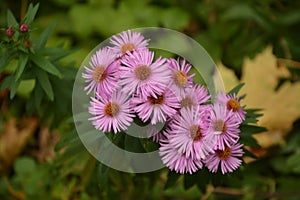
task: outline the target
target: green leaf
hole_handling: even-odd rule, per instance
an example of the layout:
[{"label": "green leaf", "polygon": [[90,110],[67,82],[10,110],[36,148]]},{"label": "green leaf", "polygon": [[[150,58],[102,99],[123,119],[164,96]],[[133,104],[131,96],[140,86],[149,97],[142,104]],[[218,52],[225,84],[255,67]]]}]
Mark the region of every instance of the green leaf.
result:
[{"label": "green leaf", "polygon": [[30,4],[28,8],[28,10],[24,18],[24,23],[29,24],[29,25],[32,24],[33,21],[37,13],[39,7],[39,3],[37,3],[34,7],[33,4]]},{"label": "green leaf", "polygon": [[109,180],[109,173],[110,169],[106,166],[100,163],[99,163],[97,171],[98,172],[97,175],[98,184],[100,191],[104,191],[108,185],[107,184]]},{"label": "green leaf", "polygon": [[42,88],[50,99],[52,102],[54,98],[53,91],[52,87],[47,74],[46,72],[37,68],[35,70],[36,77],[37,75],[37,80],[38,80]]},{"label": "green leaf", "polygon": [[79,141],[80,143],[80,137],[79,139],[78,135],[76,131],[68,131],[70,132],[66,132],[62,137],[55,147],[55,151],[58,151],[70,145]]},{"label": "green leaf", "polygon": [[201,181],[197,181],[197,183],[196,183],[198,188],[204,193],[206,191],[207,187],[208,183],[209,184],[211,176],[211,173],[206,169],[208,168],[205,168],[197,172],[197,179]]},{"label": "green leaf", "polygon": [[59,77],[60,78],[62,78],[62,74],[61,73],[52,63],[41,55],[39,54],[31,54],[30,57],[31,59],[37,66],[46,71],[49,72],[49,73]]},{"label": "green leaf", "polygon": [[243,87],[245,83],[241,83],[239,84],[231,90],[230,89],[229,94],[238,94],[238,93],[242,87]]},{"label": "green leaf", "polygon": [[195,185],[197,181],[197,177],[191,174],[185,174],[184,177],[184,187],[186,190],[190,188]]},{"label": "green leaf", "polygon": [[139,139],[139,138],[134,137],[126,134],[125,137],[124,144],[125,150],[132,152],[140,153],[141,152],[145,152],[145,151]]},{"label": "green leaf", "polygon": [[34,90],[33,96],[34,104],[36,109],[39,109],[41,103],[44,95],[43,89],[42,89],[40,84],[36,84],[36,86]]},{"label": "green leaf", "polygon": [[14,164],[14,169],[16,173],[16,174],[21,175],[27,175],[34,171],[35,171],[36,167],[36,164],[32,158],[26,157],[21,157],[17,159]]},{"label": "green leaf", "polygon": [[1,83],[0,91],[4,90],[11,87],[12,85],[15,81],[14,82],[14,78],[11,74],[10,76],[5,77],[3,81]]},{"label": "green leaf", "polygon": [[167,189],[173,187],[171,186],[175,186],[174,185],[180,177],[180,174],[177,173],[172,171],[169,171],[167,177],[167,181],[164,187],[164,189]]},{"label": "green leaf", "polygon": [[239,143],[241,143],[247,146],[257,147],[261,147],[260,146],[257,142],[252,136],[253,135],[245,135],[241,134],[239,141]]},{"label": "green leaf", "polygon": [[69,55],[72,54],[77,51],[77,49],[67,50],[61,48],[63,47],[58,47],[54,48],[43,48],[39,49],[39,54],[46,56],[49,56],[49,60],[54,61],[56,61]]},{"label": "green leaf", "polygon": [[49,25],[41,34],[36,44],[37,49],[39,49],[43,47],[45,47],[46,44],[48,39],[55,29],[56,25],[57,24],[53,23]]},{"label": "green leaf", "polygon": [[297,152],[289,157],[287,160],[287,164],[286,162],[287,165],[292,167],[293,171],[293,172],[298,173],[300,173],[300,151]]},{"label": "green leaf", "polygon": [[18,23],[13,14],[9,9],[7,12],[7,23],[8,27],[18,27]]},{"label": "green leaf", "polygon": [[18,61],[18,65],[16,71],[15,80],[17,81],[21,76],[23,72],[28,61],[28,57],[29,58],[27,54],[21,53]]},{"label": "green leaf", "polygon": [[14,81],[12,85],[11,84],[10,93],[10,99],[13,99],[17,91],[21,81],[21,79],[17,80],[19,81]]},{"label": "green leaf", "polygon": [[257,126],[253,125],[245,125],[243,124],[240,126],[241,134],[253,135],[251,134],[259,133],[267,131],[268,130],[264,127]]}]

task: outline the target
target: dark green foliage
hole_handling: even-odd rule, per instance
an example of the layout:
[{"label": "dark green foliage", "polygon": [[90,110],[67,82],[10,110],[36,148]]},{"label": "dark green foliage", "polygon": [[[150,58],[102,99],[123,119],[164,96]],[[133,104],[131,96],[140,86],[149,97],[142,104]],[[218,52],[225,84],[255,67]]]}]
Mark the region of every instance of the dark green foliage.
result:
[{"label": "dark green foliage", "polygon": [[[76,73],[74,67],[78,67],[87,53],[99,43],[113,34],[132,28],[154,26],[169,28],[186,33],[200,43],[216,61],[222,61],[225,65],[234,69],[237,76],[242,74],[241,68],[245,57],[253,57],[268,45],[273,45],[276,57],[300,61],[300,1],[284,0],[269,0],[265,1],[255,0],[202,1],[191,0],[183,1],[161,0],[142,1],[128,0],[88,0],[46,0],[34,5],[30,3],[26,16],[18,15],[20,4],[7,0],[1,3],[0,22],[1,26],[0,43],[0,73],[4,75],[0,83],[1,92],[8,90],[9,94],[4,99],[11,113],[16,117],[35,116],[44,124],[61,132],[61,138],[56,147],[56,157],[50,160],[40,162],[33,158],[29,147],[37,144],[37,138],[32,138],[26,150],[16,159],[10,173],[0,175],[0,199],[6,200],[13,199],[7,189],[10,185],[15,191],[26,195],[26,199],[81,199],[85,200],[110,199],[199,199],[205,194],[210,199],[299,199],[300,195],[298,185],[300,177],[300,121],[295,122],[293,129],[285,139],[282,146],[273,147],[266,151],[266,155],[250,163],[244,163],[238,171],[223,176],[219,170],[215,175],[204,169],[192,175],[180,175],[166,169],[144,174],[134,174],[119,172],[96,161],[85,149],[73,125],[71,102],[73,83]],[[248,146],[259,148],[253,135],[267,130],[255,125],[263,114],[263,110],[245,107],[246,119],[241,126],[240,142]],[[121,133],[117,135],[110,133],[104,134],[119,147],[132,152],[149,152],[157,150],[158,144],[146,139],[140,139]],[[299,64],[288,63],[291,77],[281,80],[281,84],[285,81],[296,82],[300,80]],[[19,26],[24,23],[29,24],[29,31],[25,33],[18,32]],[[16,33],[10,38],[4,34],[7,27],[13,27]],[[231,94],[238,93],[244,84],[240,84],[230,91]],[[33,81],[32,87],[23,86],[26,81]],[[244,149],[246,156],[255,157],[250,151]],[[27,47],[23,44],[28,40],[33,44]],[[214,191],[208,189],[212,186],[219,189]],[[198,82],[203,82],[200,76],[197,76]],[[71,50],[65,50],[65,45]],[[82,118],[89,117],[83,114]]]}]

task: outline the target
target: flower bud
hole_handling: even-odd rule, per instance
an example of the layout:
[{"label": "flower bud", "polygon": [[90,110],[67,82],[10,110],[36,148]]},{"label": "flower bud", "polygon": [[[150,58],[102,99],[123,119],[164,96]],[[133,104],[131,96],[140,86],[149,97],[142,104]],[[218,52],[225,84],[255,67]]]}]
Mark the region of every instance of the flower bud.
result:
[{"label": "flower bud", "polygon": [[10,27],[6,29],[6,34],[8,37],[12,37],[13,36],[15,32],[13,28],[11,27]]},{"label": "flower bud", "polygon": [[31,47],[32,44],[30,40],[26,40],[24,43],[25,47],[29,47],[27,48]]},{"label": "flower bud", "polygon": [[25,33],[26,32],[28,31],[28,25],[26,24],[22,24],[20,27],[20,31]]}]

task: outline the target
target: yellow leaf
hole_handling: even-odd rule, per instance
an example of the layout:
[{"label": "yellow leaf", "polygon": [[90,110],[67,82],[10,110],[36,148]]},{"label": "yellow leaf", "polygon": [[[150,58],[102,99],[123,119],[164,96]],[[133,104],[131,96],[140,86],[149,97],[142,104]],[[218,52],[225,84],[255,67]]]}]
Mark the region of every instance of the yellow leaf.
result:
[{"label": "yellow leaf", "polygon": [[[286,82],[280,87],[278,91],[275,91],[279,78],[289,76],[288,70],[283,66],[277,67],[277,58],[272,53],[272,48],[268,47],[263,52],[259,54],[252,60],[248,58],[244,60],[244,64],[242,70],[242,76],[241,81],[246,83],[239,94],[247,94],[246,98],[244,99],[243,104],[247,106],[247,108],[262,108],[264,116],[260,118],[258,125],[266,127],[269,131],[267,133],[257,134],[256,137],[260,145],[267,147],[277,144],[283,144],[283,137],[292,127],[293,122],[300,117],[300,82],[293,83]],[[230,77],[224,78],[225,87],[228,89],[232,88],[232,82],[227,80],[237,79],[232,72]],[[228,76],[229,72],[225,72],[225,76]],[[221,73],[223,76],[222,70],[221,66]]]}]

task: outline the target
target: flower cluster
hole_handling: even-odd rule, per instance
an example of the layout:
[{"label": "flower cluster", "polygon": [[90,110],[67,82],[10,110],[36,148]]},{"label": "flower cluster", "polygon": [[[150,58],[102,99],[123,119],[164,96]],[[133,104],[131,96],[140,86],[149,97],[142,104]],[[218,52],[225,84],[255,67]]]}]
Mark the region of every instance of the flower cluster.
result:
[{"label": "flower cluster", "polygon": [[15,27],[11,26],[6,28],[5,33],[7,37],[6,41],[11,43],[15,43],[15,44],[23,46],[27,48],[31,47],[32,44],[31,44],[29,32],[30,31],[29,26],[28,24],[24,23],[22,25],[21,23],[19,27]]},{"label": "flower cluster", "polygon": [[92,55],[88,66],[85,66],[85,71],[82,75],[86,82],[85,90],[88,95],[92,93],[89,109],[89,113],[93,115],[90,119],[96,129],[106,132],[112,132],[116,133],[127,130],[136,116],[145,123],[155,125],[160,122],[165,124],[163,130],[157,131],[153,125],[148,132],[152,139],[160,144],[159,153],[164,164],[171,170],[181,173],[193,173],[205,167],[214,173],[220,168],[223,174],[236,170],[242,163],[241,158],[243,154],[242,145],[238,143],[240,130],[239,126],[245,119],[245,112],[241,105],[241,99],[234,94],[218,93],[213,102],[206,87],[193,81],[194,75],[189,73],[192,67],[184,58],[179,59],[158,57],[154,59],[154,53],[147,48],[149,42],[138,32],[125,31],[110,38],[110,46],[106,46],[97,51]]}]

